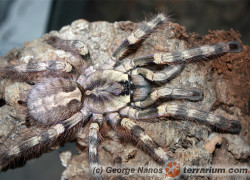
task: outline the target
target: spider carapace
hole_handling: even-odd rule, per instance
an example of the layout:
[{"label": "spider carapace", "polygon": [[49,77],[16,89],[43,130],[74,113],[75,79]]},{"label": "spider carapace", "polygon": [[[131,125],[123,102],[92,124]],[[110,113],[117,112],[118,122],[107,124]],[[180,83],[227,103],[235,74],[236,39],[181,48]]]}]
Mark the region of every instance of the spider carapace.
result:
[{"label": "spider carapace", "polygon": [[[226,119],[209,112],[187,108],[185,105],[160,103],[157,100],[166,98],[196,101],[202,100],[203,94],[199,89],[193,89],[173,88],[164,86],[154,87],[155,82],[167,82],[182,71],[185,65],[193,60],[200,60],[231,52],[241,52],[241,46],[239,42],[235,41],[210,45],[206,45],[182,51],[177,51],[165,53],[157,53],[131,59],[125,57],[126,53],[130,48],[139,43],[155,29],[168,19],[163,14],[159,14],[148,22],[143,23],[140,27],[131,33],[105,62],[103,66],[97,69],[92,65],[86,66],[85,62],[90,58],[89,52],[85,44],[78,40],[64,40],[55,36],[51,36],[47,38],[47,43],[56,48],[70,52],[75,56],[79,57],[79,67],[70,62],[55,60],[43,62],[31,61],[26,64],[20,64],[9,68],[11,72],[25,78],[32,74],[47,74],[44,79],[36,83],[28,93],[27,102],[27,110],[30,118],[34,120],[37,124],[47,128],[36,136],[25,140],[21,143],[9,148],[8,151],[0,151],[0,168],[4,170],[15,167],[18,161],[30,159],[34,149],[42,149],[45,147],[52,146],[58,140],[63,141],[68,131],[75,129],[76,131],[90,120],[88,143],[89,143],[89,160],[91,171],[95,168],[99,166],[98,154],[97,150],[98,146],[98,132],[104,122],[111,126],[115,131],[124,130],[132,135],[140,145],[145,150],[159,163],[164,164],[172,159],[155,141],[150,138],[140,126],[136,124],[136,120],[149,120],[153,118],[166,117],[168,116],[196,121],[210,125],[221,131],[231,133],[239,133],[241,129],[241,125],[238,121]],[[152,64],[158,66],[163,66],[160,70],[154,71],[147,67]],[[67,78],[66,75],[74,71],[79,75],[75,78]],[[8,71],[2,71],[0,76],[5,77]],[[94,174],[94,178],[100,178],[100,174]]]}]

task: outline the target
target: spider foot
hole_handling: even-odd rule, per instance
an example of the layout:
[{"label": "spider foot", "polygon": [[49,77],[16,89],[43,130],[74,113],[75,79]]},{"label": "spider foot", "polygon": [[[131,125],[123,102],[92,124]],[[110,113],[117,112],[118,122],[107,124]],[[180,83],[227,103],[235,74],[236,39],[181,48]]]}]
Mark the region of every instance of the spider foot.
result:
[{"label": "spider foot", "polygon": [[242,44],[241,46],[240,42],[236,41],[230,41],[232,42],[228,42],[229,50],[229,52],[235,52],[235,53],[243,51],[242,50]]},{"label": "spider foot", "polygon": [[219,116],[215,116],[214,114],[200,110],[192,109],[182,105],[163,105],[158,107],[159,112],[159,116],[170,116],[179,118],[184,119],[188,119],[210,125],[216,129],[214,130],[218,130],[222,132],[226,132],[234,134],[239,134],[241,130],[241,125],[239,121],[232,120],[228,120],[224,118]]}]

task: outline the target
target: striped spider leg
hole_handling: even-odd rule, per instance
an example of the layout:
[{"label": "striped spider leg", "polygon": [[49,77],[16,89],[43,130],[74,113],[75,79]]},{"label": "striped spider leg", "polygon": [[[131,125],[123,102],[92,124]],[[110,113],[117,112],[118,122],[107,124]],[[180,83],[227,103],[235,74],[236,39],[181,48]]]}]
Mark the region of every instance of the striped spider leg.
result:
[{"label": "striped spider leg", "polygon": [[125,129],[125,133],[128,133],[123,136],[127,136],[130,138],[134,139],[139,147],[146,152],[152,157],[154,158],[154,160],[163,165],[172,160],[174,159],[166,153],[151,137],[146,134],[143,128],[142,128],[138,125],[132,120],[128,118],[122,118],[120,113],[111,113],[106,116],[108,122],[113,129],[119,132],[119,128],[121,128]]},{"label": "striped spider leg", "polygon": [[90,60],[90,56],[89,51],[86,45],[82,42],[78,40],[64,40],[59,38],[55,36],[51,36],[46,39],[46,42],[52,46],[57,49],[63,50],[67,52],[69,52],[74,56],[75,56],[77,60],[73,62],[74,61],[70,62],[73,68],[77,69],[76,70],[79,74],[82,73],[83,69],[86,69]]},{"label": "striped spider leg", "polygon": [[148,35],[152,32],[154,31],[154,29],[165,21],[167,20],[167,19],[164,14],[158,14],[158,15],[148,22],[144,22],[141,26],[130,34],[118,47],[113,53],[109,60],[108,59],[102,68],[103,69],[112,69],[117,63],[117,61],[121,60],[128,50],[129,50],[136,45]]},{"label": "striped spider leg", "polygon": [[70,53],[74,58],[69,59],[68,58],[69,62],[62,59],[56,59],[44,61],[41,61],[41,59],[30,59],[27,64],[23,62],[19,64],[11,65],[13,64],[5,65],[0,67],[0,77],[4,78],[13,79],[18,79],[19,81],[36,82],[42,81],[44,78],[51,77],[71,78],[75,76],[75,74],[80,74],[84,68],[86,68],[88,62],[90,58],[87,46],[79,40],[64,40],[59,38],[55,36],[50,36],[45,41],[53,47],[60,50]]},{"label": "striped spider leg", "polygon": [[90,124],[89,131],[88,139],[89,147],[89,163],[91,172],[93,175],[95,179],[101,179],[101,178],[100,174],[94,173],[95,172],[95,168],[100,168],[99,160],[98,155],[98,151],[97,153],[98,148],[98,144],[99,144],[98,140],[98,136],[99,130],[100,129],[103,122],[103,116],[99,114],[93,114],[92,121],[94,121]]},{"label": "striped spider leg", "polygon": [[58,142],[60,142],[66,137],[76,133],[81,126],[77,125],[79,124],[84,125],[88,122],[89,113],[84,111],[82,111],[75,114],[69,118],[61,122],[54,125],[48,127],[43,130],[38,134],[37,135],[32,137],[25,140],[21,143],[13,147],[11,147],[9,151],[0,151],[0,170],[4,171],[10,168],[15,168],[16,166],[20,166],[25,164],[27,160],[31,159],[38,156],[45,151]]}]

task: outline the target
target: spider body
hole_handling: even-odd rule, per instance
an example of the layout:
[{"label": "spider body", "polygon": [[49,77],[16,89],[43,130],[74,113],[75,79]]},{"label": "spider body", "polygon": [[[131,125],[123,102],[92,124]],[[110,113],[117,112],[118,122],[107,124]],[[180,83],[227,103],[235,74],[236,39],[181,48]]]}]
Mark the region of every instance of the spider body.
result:
[{"label": "spider body", "polygon": [[[97,149],[99,144],[98,135],[104,121],[116,131],[122,131],[130,134],[140,145],[145,150],[159,163],[164,164],[172,159],[154,140],[149,137],[141,127],[137,125],[135,121],[143,120],[148,122],[153,118],[166,117],[170,116],[172,117],[196,121],[210,125],[219,130],[231,133],[239,133],[241,129],[241,125],[238,121],[228,120],[220,116],[216,116],[212,113],[189,108],[182,105],[162,103],[157,99],[179,99],[195,101],[203,100],[203,93],[197,89],[190,90],[176,87],[158,86],[162,84],[154,82],[166,82],[170,80],[181,72],[185,65],[193,60],[199,60],[208,58],[230,52],[237,52],[241,51],[241,46],[239,42],[234,42],[220,43],[212,45],[206,45],[182,51],[156,53],[132,59],[125,58],[126,52],[140,42],[156,28],[167,19],[163,14],[159,14],[149,22],[145,22],[121,43],[111,56],[100,68],[96,69],[94,65],[87,65],[90,57],[89,52],[84,43],[77,40],[64,40],[54,36],[47,39],[47,43],[55,48],[69,52],[76,58],[70,62],[55,60],[45,62],[31,61],[27,64],[22,64],[5,68],[0,73],[1,77],[6,77],[9,72],[20,75],[23,79],[27,80],[27,74],[38,75],[44,72],[46,76],[40,80],[36,78],[39,76],[33,76],[28,79],[36,83],[28,93],[27,102],[27,110],[29,115],[38,125],[42,125],[46,129],[36,136],[25,140],[21,143],[9,148],[8,151],[0,151],[0,169],[5,170],[13,167],[21,161],[25,161],[30,158],[34,149],[43,149],[42,147],[52,146],[57,140],[63,140],[64,136],[72,129],[78,130],[80,125],[90,121],[88,142],[89,144],[89,161],[92,173],[99,164]],[[151,65],[162,66],[161,70],[154,71],[147,67]],[[72,77],[68,76],[62,77],[62,75],[71,73],[76,72],[77,76]],[[93,174],[96,179],[100,179],[100,174]]]},{"label": "spider body", "polygon": [[83,84],[82,84],[85,90],[84,97],[84,107],[94,113],[98,113],[100,114],[112,112],[116,111],[125,106],[130,102],[130,86],[129,77],[128,75],[118,71],[110,70],[103,70],[101,71],[97,71],[91,74],[84,80]]}]

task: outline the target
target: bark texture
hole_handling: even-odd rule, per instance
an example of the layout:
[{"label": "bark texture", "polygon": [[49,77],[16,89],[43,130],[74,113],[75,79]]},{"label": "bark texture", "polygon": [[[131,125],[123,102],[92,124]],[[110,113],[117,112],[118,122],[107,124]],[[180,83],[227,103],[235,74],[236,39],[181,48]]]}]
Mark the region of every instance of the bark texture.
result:
[{"label": "bark texture", "polygon": [[[179,103],[190,107],[212,112],[226,118],[240,121],[243,127],[240,135],[213,132],[209,126],[187,121],[173,120],[165,118],[150,122],[138,122],[152,138],[180,163],[186,165],[217,165],[221,164],[244,165],[248,164],[250,151],[249,146],[249,88],[249,71],[250,47],[243,44],[243,51],[239,53],[230,53],[211,59],[188,64],[181,74],[166,84],[167,86],[201,89],[204,94],[204,99],[198,102],[178,101],[172,101],[168,103]],[[96,22],[90,23],[85,20],[77,20],[70,25],[62,28],[59,32],[53,31],[39,39],[26,43],[19,49],[14,49],[1,58],[0,65],[16,64],[29,61],[29,57],[43,61],[54,59],[63,59],[72,58],[66,54],[60,54],[43,40],[49,35],[56,35],[63,39],[78,39],[86,43],[89,49],[92,61],[97,66],[101,66],[104,61],[108,59],[114,49],[139,25],[128,21],[111,23],[105,22]],[[21,103],[26,100],[27,93],[33,86],[17,80],[0,79],[0,86],[1,105],[0,110],[0,148],[6,148],[21,142],[23,138],[30,137],[40,132],[41,128],[25,126],[25,106]],[[184,27],[174,23],[166,23],[144,40],[138,50],[128,55],[132,58],[157,52],[169,52],[175,50],[180,50],[200,45],[231,41],[240,41],[240,34],[232,30],[228,31],[210,31],[207,35],[202,37],[194,33],[187,33]],[[113,131],[109,127],[104,126],[100,135],[101,141],[99,149],[100,163],[104,166],[126,166],[130,167],[143,166],[158,166],[153,159],[137,147],[128,141],[120,141]],[[79,154],[74,156],[69,152],[62,152],[60,157],[63,164],[66,168],[62,175],[62,179],[74,180],[79,179],[90,179],[88,160],[87,143],[88,123],[77,135],[76,140],[79,147]],[[128,176],[104,175],[104,179],[138,179],[138,176]],[[149,173],[147,177],[141,177],[141,179],[160,179]],[[187,177],[193,180],[198,177]],[[225,179],[221,175],[218,179]],[[210,179],[216,179],[214,175]],[[209,177],[199,177],[205,179]],[[237,177],[240,179],[245,177]]]}]

